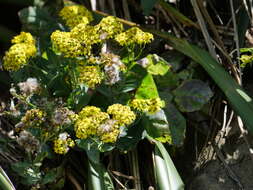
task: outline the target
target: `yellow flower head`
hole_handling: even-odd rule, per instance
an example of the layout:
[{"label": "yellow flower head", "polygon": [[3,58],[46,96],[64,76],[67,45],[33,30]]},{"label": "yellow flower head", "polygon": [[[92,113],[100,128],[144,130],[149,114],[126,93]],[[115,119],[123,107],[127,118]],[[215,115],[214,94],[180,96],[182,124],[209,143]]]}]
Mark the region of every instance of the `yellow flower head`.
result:
[{"label": "yellow flower head", "polygon": [[21,32],[21,33],[13,38],[11,42],[14,44],[25,43],[33,45],[35,45],[35,41],[33,37],[30,33],[25,32]]},{"label": "yellow flower head", "polygon": [[29,59],[30,58],[36,55],[36,47],[33,45],[28,44],[24,43],[19,43],[21,44],[16,44],[12,45],[8,51],[6,52],[4,57],[3,58],[3,65],[6,70],[11,71],[16,71],[26,65]]},{"label": "yellow flower head", "polygon": [[32,109],[27,111],[24,117],[22,117],[21,121],[24,125],[24,127],[38,127],[45,121],[46,113],[42,111],[39,109]]},{"label": "yellow flower head", "polygon": [[71,37],[71,36],[70,32],[62,32],[58,30],[57,30],[51,34],[51,40],[53,47],[54,51],[62,53],[65,57],[69,57],[72,58],[80,56],[83,52],[83,48],[80,42],[76,39]]},{"label": "yellow flower head", "polygon": [[72,6],[67,6],[62,9],[59,14],[59,16],[67,23],[65,24],[71,28],[72,28],[81,23],[86,24],[93,20],[92,14],[91,13],[88,9],[83,6],[79,5],[70,5]]},{"label": "yellow flower head", "polygon": [[121,33],[123,30],[123,25],[116,17],[112,16],[108,16],[108,17],[103,18],[98,25],[94,26],[98,29],[100,35],[100,39],[102,40],[112,38],[117,34]]},{"label": "yellow flower head", "polygon": [[110,119],[108,120],[104,123],[98,127],[98,134],[102,142],[103,141],[105,143],[115,143],[118,137],[120,130],[119,131],[119,126],[117,125],[117,121],[115,120]]},{"label": "yellow flower head", "polygon": [[54,140],[54,145],[53,150],[54,148],[55,153],[60,154],[66,154],[69,150],[69,148],[75,146],[75,143],[74,142],[70,137],[68,133],[64,132],[59,135],[58,139]]},{"label": "yellow flower head", "polygon": [[80,43],[84,46],[89,49],[91,49],[91,46],[94,44],[101,42],[100,37],[99,39],[99,34],[96,27],[92,26],[83,24],[79,24],[71,30],[71,36],[76,39],[80,41]]},{"label": "yellow flower head", "polygon": [[132,112],[129,106],[127,106],[119,104],[114,104],[110,106],[109,106],[107,110],[107,113],[111,115],[112,115],[112,119],[117,120],[117,124],[120,126],[126,125],[130,125],[135,119],[136,117],[133,111]]},{"label": "yellow flower head", "polygon": [[130,102],[130,106],[135,109],[141,112],[146,112],[152,114],[156,113],[158,111],[163,107],[165,106],[164,100],[163,102],[160,98],[154,98],[152,99],[135,99]]},{"label": "yellow flower head", "polygon": [[105,120],[109,119],[109,115],[106,113],[101,111],[101,109],[97,107],[93,106],[86,106],[86,107],[82,109],[80,113],[78,114],[80,119],[81,118],[87,117],[92,119],[92,122],[98,125]]},{"label": "yellow flower head", "polygon": [[143,32],[142,30],[137,27],[132,27],[126,31],[117,35],[116,35],[115,39],[119,44],[123,46],[127,46],[135,43],[140,45],[144,44],[149,43],[153,40],[153,36],[152,34],[147,32]]},{"label": "yellow flower head", "polygon": [[8,51],[6,51],[5,55],[3,58],[3,65],[6,70],[12,71],[16,71],[23,67],[23,66],[27,64],[28,60],[32,57],[36,55],[37,49],[36,51],[35,41],[31,34],[30,33],[22,32],[21,31],[20,35],[16,36],[12,39],[12,43],[14,43],[14,45],[12,45]]},{"label": "yellow flower head", "polygon": [[76,121],[75,126],[75,130],[77,138],[84,139],[92,135],[96,135],[97,133],[97,129],[101,124],[104,121],[108,119],[109,119],[109,115],[106,113],[101,111],[101,109],[94,106],[86,106],[86,107],[82,109],[80,113],[78,114],[78,118]]},{"label": "yellow flower head", "polygon": [[102,72],[101,72],[99,67],[97,66],[80,66],[77,68],[79,72],[79,82],[82,83],[86,84],[89,87],[93,89],[99,84],[102,82],[103,77]]}]

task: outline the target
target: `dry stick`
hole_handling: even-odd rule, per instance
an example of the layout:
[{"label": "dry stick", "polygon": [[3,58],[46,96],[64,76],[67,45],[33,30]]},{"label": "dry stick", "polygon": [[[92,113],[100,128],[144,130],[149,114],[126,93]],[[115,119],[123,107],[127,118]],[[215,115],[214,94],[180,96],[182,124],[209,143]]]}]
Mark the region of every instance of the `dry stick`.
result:
[{"label": "dry stick", "polygon": [[134,150],[130,152],[131,159],[132,161],[133,175],[135,178],[134,185],[135,190],[141,190],[140,175],[139,169],[138,154],[136,149],[134,149]]},{"label": "dry stick", "polygon": [[135,180],[135,177],[133,176],[129,176],[122,173],[118,171],[111,171],[114,175],[125,178],[129,180]]},{"label": "dry stick", "polygon": [[193,7],[195,13],[197,17],[198,22],[200,26],[201,30],[206,42],[209,52],[214,59],[218,62],[218,61],[215,50],[211,41],[211,38],[208,32],[205,22],[201,13],[198,5],[196,0],[191,0],[191,3]]},{"label": "dry stick", "polygon": [[[126,19],[122,19],[117,17],[118,20],[124,24],[125,24],[132,27],[135,26],[139,26],[139,25],[133,22],[125,20]],[[102,16],[106,16],[104,17],[109,16],[111,16],[109,14],[96,10],[97,11],[93,11],[93,12]]]},{"label": "dry stick", "polygon": [[73,184],[75,186],[76,190],[82,190],[82,188],[78,182],[70,172],[68,172],[70,171],[66,172],[66,174],[69,179]]},{"label": "dry stick", "polygon": [[[214,24],[212,19],[208,13],[208,11],[207,11],[205,6],[203,4],[203,0],[198,0],[198,4],[201,11],[207,22],[210,27],[211,30],[214,35],[215,39],[219,45],[223,50],[225,53],[226,51],[225,47],[221,39],[220,38],[220,37]],[[229,62],[232,62],[230,59]]]},{"label": "dry stick", "polygon": [[[244,139],[247,145],[249,150],[250,156],[253,162],[253,151],[251,143],[249,142],[248,135],[248,130],[246,129],[245,128],[243,123],[240,117],[238,116],[237,115],[237,120],[239,128]],[[235,39],[237,52],[237,56],[239,59],[240,55],[239,42],[238,32],[237,28],[235,15],[234,11],[233,2],[234,1],[230,0],[230,4],[231,10],[232,18],[235,34]],[[238,81],[239,85],[243,84],[242,83],[240,63],[240,61],[238,58],[238,65],[239,71],[240,81]]]},{"label": "dry stick", "polygon": [[[200,8],[201,11],[202,9],[202,12],[214,35],[216,41],[217,41],[217,45],[216,45],[218,48],[222,53],[224,55],[228,62],[228,66],[230,67],[232,71],[234,76],[237,77],[237,74],[235,65],[233,63],[231,58],[226,50],[226,49],[223,42],[222,41],[214,24],[212,19],[208,13],[205,6],[203,4],[203,0],[198,0],[198,4]],[[212,40],[213,42],[215,41],[213,40]],[[216,42],[214,43],[215,45],[216,43]]]},{"label": "dry stick", "polygon": [[220,16],[219,15],[219,14],[213,5],[214,4],[210,1],[207,1],[207,2],[210,6],[213,11],[214,11],[215,15],[219,21],[222,26],[223,24],[223,22]]},{"label": "dry stick", "polygon": [[[235,34],[234,37],[235,37],[234,39],[236,44],[237,54],[237,58],[241,57],[240,56],[240,52],[239,41],[238,31],[236,21],[235,13],[234,11],[233,0],[230,0],[230,5],[232,17],[233,25]],[[238,81],[239,85],[242,85],[241,67],[240,66],[240,59],[238,59],[238,63],[239,73],[238,72],[240,79],[240,81]]]},{"label": "dry stick", "polygon": [[116,182],[119,186],[120,186],[125,190],[127,190],[127,187],[124,186],[113,174],[113,173],[110,168],[111,168],[112,162],[112,157],[110,153],[109,159],[109,163],[107,167],[107,170],[108,172]]},{"label": "dry stick", "polygon": [[251,15],[251,11],[249,7],[248,8],[248,4],[246,0],[243,0],[243,3],[247,13],[250,19],[252,16]]},{"label": "dry stick", "polygon": [[179,32],[175,26],[174,28],[174,23],[172,21],[170,17],[167,13],[161,6],[161,5],[158,4],[155,6],[157,10],[161,11],[161,12],[165,18],[167,20],[165,20],[167,24],[172,24],[173,27],[172,28],[174,32],[176,35],[177,36],[179,36]]},{"label": "dry stick", "polygon": [[128,1],[127,0],[123,0],[122,3],[124,15],[126,20],[131,20],[130,11],[129,12]]}]

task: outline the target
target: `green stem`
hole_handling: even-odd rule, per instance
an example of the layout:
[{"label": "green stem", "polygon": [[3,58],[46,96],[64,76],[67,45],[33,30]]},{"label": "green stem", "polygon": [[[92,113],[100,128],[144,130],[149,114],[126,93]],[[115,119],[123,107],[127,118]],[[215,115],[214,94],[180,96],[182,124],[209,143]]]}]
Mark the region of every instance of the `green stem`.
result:
[{"label": "green stem", "polygon": [[15,190],[15,188],[4,171],[1,167],[0,165],[0,189],[5,190]]},{"label": "green stem", "polygon": [[106,190],[104,184],[104,177],[103,179],[101,164],[96,164],[92,162],[89,160],[88,161],[89,180],[89,189],[100,190]]},{"label": "green stem", "polygon": [[[150,142],[155,143],[156,147],[156,155],[160,156],[163,159],[166,166],[168,176],[167,180],[169,181],[169,186],[171,187],[167,190],[183,190],[184,188],[184,184],[180,176],[177,171],[177,170],[166,149],[162,143],[158,141],[147,135],[146,137]],[[160,188],[161,187],[165,184],[164,180],[160,180],[162,184],[159,184]]]}]

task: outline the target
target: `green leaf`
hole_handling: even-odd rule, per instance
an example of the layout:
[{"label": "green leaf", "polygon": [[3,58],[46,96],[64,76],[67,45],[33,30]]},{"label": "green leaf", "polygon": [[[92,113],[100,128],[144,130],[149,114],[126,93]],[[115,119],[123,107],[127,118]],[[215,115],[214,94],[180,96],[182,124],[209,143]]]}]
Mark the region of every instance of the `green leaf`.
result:
[{"label": "green leaf", "polygon": [[[146,130],[147,134],[153,138],[159,138],[164,137],[167,141],[167,142],[171,143],[171,134],[169,124],[166,117],[165,113],[161,108],[161,110],[152,115],[148,114],[142,119],[142,124]],[[163,138],[162,140],[164,140]]]},{"label": "green leaf", "polygon": [[113,182],[112,181],[109,174],[108,173],[104,167],[101,163],[96,163],[90,162],[88,159],[88,187],[89,189],[100,190],[114,190]]},{"label": "green leaf", "polygon": [[185,25],[186,26],[193,26],[197,28],[198,28],[197,24],[195,23],[191,20],[185,16],[175,8],[168,3],[164,1],[166,0],[158,0],[160,5],[171,15],[178,21]]},{"label": "green leaf", "polygon": [[148,16],[151,12],[157,1],[158,0],[141,0],[141,4],[144,14],[144,15]]},{"label": "green leaf", "polygon": [[14,164],[13,163],[12,168],[13,170],[18,173],[18,175],[22,176],[24,180],[20,181],[24,184],[29,185],[35,184],[39,182],[41,178],[41,173],[39,171],[39,167],[37,166],[33,166],[31,163],[27,162],[18,162]]},{"label": "green leaf", "polygon": [[176,146],[182,146],[185,138],[186,122],[186,121],[183,115],[178,111],[174,105],[170,103],[168,105],[166,102],[166,107],[164,108],[163,109],[166,115],[168,122],[170,126],[170,130],[172,139],[172,144]]},{"label": "green leaf", "polygon": [[143,79],[141,83],[141,84],[137,90],[136,95],[135,93],[135,98],[145,99],[154,98],[160,97],[159,96],[156,85],[153,78],[151,74],[147,74]]},{"label": "green leaf", "polygon": [[45,176],[43,178],[41,184],[45,184],[53,182],[56,178],[57,178],[58,174],[55,169],[53,169],[49,171],[48,170]]},{"label": "green leaf", "polygon": [[177,104],[177,105],[182,112],[191,112],[200,110],[203,106],[205,104],[209,101],[213,94],[211,90],[207,84],[199,80],[193,79],[194,80],[190,80],[186,81],[176,89],[173,92],[174,96],[175,94],[175,99],[174,99]]},{"label": "green leaf", "polygon": [[[154,167],[156,174],[158,174],[157,177],[158,184],[161,190],[162,189],[179,190],[183,190],[184,188],[184,184],[172,160],[166,149],[162,143],[156,140],[149,136],[147,136],[148,140],[149,140],[156,145],[155,148],[155,158],[154,160],[156,165]],[[167,171],[164,170],[165,167]]]},{"label": "green leaf", "polygon": [[141,82],[146,75],[147,73],[146,68],[145,70],[142,66],[135,64],[131,69],[131,70],[126,73],[126,77],[123,82],[122,86],[120,90],[120,92],[126,93],[134,90],[140,86]]},{"label": "green leaf", "polygon": [[15,190],[15,188],[11,181],[5,172],[0,165],[0,188],[3,190]]},{"label": "green leaf", "polygon": [[88,94],[88,88],[86,86],[82,85],[81,85],[72,91],[67,100],[69,106],[73,109],[77,111],[79,111],[85,106],[88,104],[91,98],[91,96],[92,95]]},{"label": "green leaf", "polygon": [[44,9],[38,7],[34,7],[30,6],[30,7],[22,9],[18,14],[19,14],[20,20],[25,27],[30,31],[32,31],[38,35],[45,35],[45,33],[48,34],[55,30],[57,28],[58,28],[55,18],[51,17],[51,15]]},{"label": "green leaf", "polygon": [[149,64],[147,68],[148,73],[152,74],[153,75],[162,75],[162,76],[166,74],[170,68],[169,64],[162,58],[155,54],[151,55],[148,55],[147,57],[150,63]]},{"label": "green leaf", "polygon": [[100,153],[98,148],[98,144],[93,140],[89,138],[85,139],[77,139],[76,142],[77,146],[86,151],[87,155],[89,159],[90,160],[95,163],[99,163],[100,159],[99,161],[100,157],[99,158]]},{"label": "green leaf", "polygon": [[142,138],[143,140],[143,135],[144,129],[143,125],[135,125],[128,128],[126,136],[122,137],[120,137],[117,141],[117,145],[116,143],[117,148],[122,149],[120,150],[127,151],[133,149]]}]

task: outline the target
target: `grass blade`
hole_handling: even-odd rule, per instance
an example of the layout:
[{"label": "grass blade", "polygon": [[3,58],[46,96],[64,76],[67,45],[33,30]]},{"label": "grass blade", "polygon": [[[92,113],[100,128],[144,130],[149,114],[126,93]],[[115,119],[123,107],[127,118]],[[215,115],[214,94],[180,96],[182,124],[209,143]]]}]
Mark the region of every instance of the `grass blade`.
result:
[{"label": "grass blade", "polygon": [[156,31],[151,31],[155,34],[167,40],[171,46],[180,52],[188,56],[201,65],[206,71],[223,92],[227,98],[228,101],[237,114],[241,117],[244,123],[250,132],[253,133],[253,108],[252,99],[244,91],[241,86],[236,83],[236,82],[222,66],[211,57],[209,53],[203,50],[198,47],[187,42],[186,40],[177,38],[164,32]]},{"label": "grass blade", "polygon": [[170,184],[168,178],[169,180],[166,164],[159,150],[155,146],[154,159],[154,169],[157,183],[159,187],[159,189],[170,189]]},{"label": "grass blade", "polygon": [[0,189],[5,190],[15,190],[15,188],[11,181],[10,180],[7,175],[4,171],[0,165]]},{"label": "grass blade", "polygon": [[[160,188],[160,189],[173,190],[183,190],[184,188],[184,184],[180,176],[177,171],[177,170],[166,149],[162,143],[153,139],[152,137],[148,136],[147,137],[150,141],[155,143],[156,147],[155,148],[155,161],[157,165],[155,166],[157,166],[155,170],[156,170],[158,184]],[[163,169],[166,168],[166,171]]]}]

